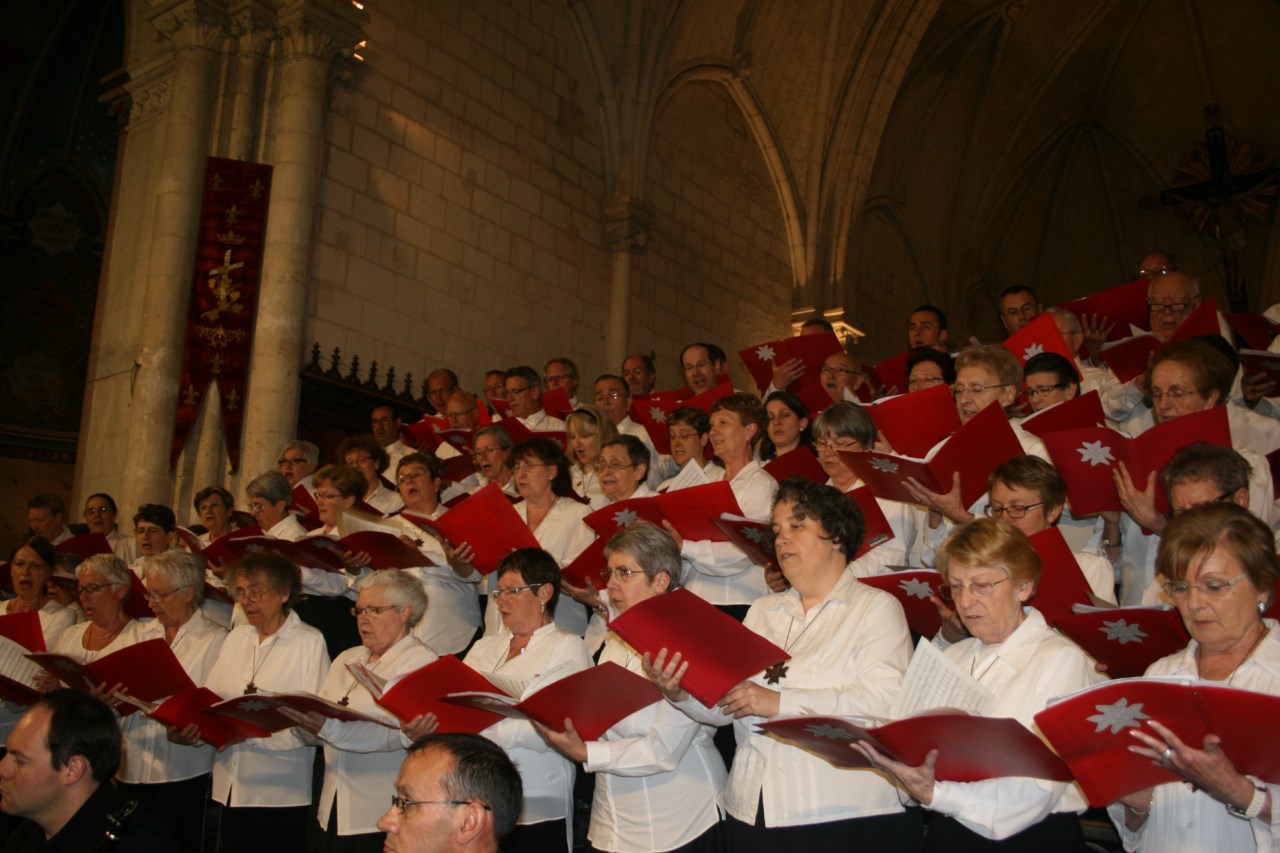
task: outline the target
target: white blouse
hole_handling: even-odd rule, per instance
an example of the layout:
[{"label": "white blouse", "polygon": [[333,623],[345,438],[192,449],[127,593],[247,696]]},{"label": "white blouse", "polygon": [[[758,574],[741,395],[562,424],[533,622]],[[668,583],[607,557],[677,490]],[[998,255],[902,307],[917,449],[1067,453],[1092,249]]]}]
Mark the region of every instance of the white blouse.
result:
[{"label": "white blouse", "polygon": [[[683,585],[690,591],[714,605],[735,605],[750,604],[768,593],[763,568],[754,565],[744,553],[730,542],[696,541],[684,540],[681,551],[685,566]],[[773,500],[779,484],[754,459],[728,481],[744,517],[766,522],[770,518]]]},{"label": "white blouse", "polygon": [[[388,520],[403,528],[408,536],[420,542],[419,550],[436,565],[410,568],[405,570],[420,581],[428,598],[428,609],[413,631],[414,636],[435,653],[440,655],[460,653],[469,645],[481,621],[481,616],[477,591],[482,576],[474,570],[465,578],[458,576],[448,564],[443,547],[433,534],[417,526],[400,514]],[[436,519],[445,512],[444,505],[439,505],[429,518]]]},{"label": "white blouse", "polygon": [[[330,663],[323,635],[290,611],[282,628],[261,642],[255,627],[247,623],[234,629],[229,634],[205,684],[224,699],[242,695],[251,680],[260,691],[281,693],[298,691],[318,693]],[[281,807],[304,806],[311,802],[311,783],[314,748],[304,744],[292,729],[285,729],[266,738],[249,739],[217,753],[213,769],[212,799],[231,807]]]},{"label": "white blouse", "polygon": [[[1090,659],[1076,644],[1049,628],[1039,610],[1025,608],[1023,621],[1002,644],[986,646],[975,638],[965,639],[945,649],[945,654],[996,696],[989,716],[1013,718],[1034,732],[1034,716],[1053,698],[1073,692],[1103,680]],[[987,839],[1001,840],[1017,833],[1055,813],[1080,813],[1085,807],[1085,800],[1075,784],[1020,777],[1007,777],[968,783],[936,781],[930,810],[951,816],[967,828]]]},{"label": "white blouse", "polygon": [[[790,652],[785,677],[776,685],[766,683],[762,672],[749,680],[780,693],[779,716],[804,714],[887,717],[901,687],[911,652],[910,636],[901,606],[894,597],[859,582],[846,570],[824,600],[804,611],[795,589],[762,597],[749,608],[744,625]],[[896,789],[883,776],[869,771],[837,769],[819,757],[754,731],[761,717],[748,716],[735,720],[690,698],[676,706],[698,720],[719,724],[734,723],[737,747],[725,794],[725,805],[730,815],[748,824],[755,823],[758,804],[763,800],[766,827],[792,826],[899,813],[903,810]]]},{"label": "white blouse", "polygon": [[[574,777],[573,765],[548,745],[526,720],[504,719],[483,730],[483,735],[507,751],[520,773],[523,785],[524,797],[518,824],[530,824],[566,818],[568,848],[572,850],[572,793]],[[529,679],[530,683],[520,698],[527,696],[544,686],[594,665],[582,639],[548,624],[534,631],[523,653],[507,661],[511,633],[506,630],[480,638],[467,655],[464,662],[482,674],[498,674],[508,678]]]},{"label": "white blouse", "polygon": [[[687,844],[718,823],[726,776],[725,766],[712,740],[712,728],[698,723],[664,700],[631,714],[610,728],[600,740],[588,742],[585,770],[596,774],[589,838],[595,849],[627,853],[671,850]],[[643,677],[640,654],[610,633],[599,663],[613,662]]]},{"label": "white blouse", "polygon": [[392,678],[414,671],[435,661],[438,656],[411,634],[394,645],[374,664],[369,664],[370,650],[362,645],[343,651],[330,667],[320,692],[322,697],[339,703],[346,696],[348,706],[354,710],[387,719],[395,728],[369,722],[341,722],[331,718],[326,720],[320,732],[324,745],[325,769],[317,816],[321,830],[327,828],[332,810],[336,807],[338,836],[379,832],[375,823],[386,811],[391,788],[405,754],[400,737],[399,722],[388,712],[377,705],[369,691],[355,680],[347,665],[353,663],[363,664],[379,677]]},{"label": "white blouse", "polygon": [[[193,747],[177,744],[168,740],[166,727],[139,711],[121,719],[124,736],[124,755],[118,777],[122,782],[147,784],[181,781],[210,773],[215,751],[208,743]],[[191,618],[178,629],[170,648],[192,681],[198,686],[203,685],[219,654],[227,633],[226,629],[207,619],[198,609]],[[158,620],[152,619],[140,624],[138,642],[165,637],[165,628]]]},{"label": "white blouse", "polygon": [[[1202,792],[1192,792],[1185,783],[1167,783],[1156,787],[1149,817],[1136,831],[1125,828],[1123,805],[1115,804],[1108,808],[1127,851],[1158,851],[1162,853],[1201,853],[1205,851],[1255,851],[1259,853],[1280,850],[1280,785],[1268,784],[1272,803],[1270,824],[1260,819],[1245,820],[1228,815],[1223,803]],[[1223,684],[1273,695],[1280,694],[1280,634],[1274,621],[1264,620],[1270,632],[1254,652]],[[1156,661],[1148,669],[1145,675],[1200,678],[1196,658],[1198,643],[1193,639],[1184,650]]]}]

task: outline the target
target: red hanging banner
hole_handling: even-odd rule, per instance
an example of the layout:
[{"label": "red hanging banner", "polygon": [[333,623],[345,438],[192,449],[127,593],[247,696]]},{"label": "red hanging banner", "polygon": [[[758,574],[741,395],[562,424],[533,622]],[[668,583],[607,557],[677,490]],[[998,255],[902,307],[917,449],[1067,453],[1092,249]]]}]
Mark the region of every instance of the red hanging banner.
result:
[{"label": "red hanging banner", "polygon": [[222,430],[233,472],[239,467],[243,413],[254,322],[258,298],[264,236],[272,169],[269,165],[209,157],[207,167],[194,267],[193,288],[188,318],[171,459],[173,465],[181,453],[211,384],[216,382],[219,390]]}]

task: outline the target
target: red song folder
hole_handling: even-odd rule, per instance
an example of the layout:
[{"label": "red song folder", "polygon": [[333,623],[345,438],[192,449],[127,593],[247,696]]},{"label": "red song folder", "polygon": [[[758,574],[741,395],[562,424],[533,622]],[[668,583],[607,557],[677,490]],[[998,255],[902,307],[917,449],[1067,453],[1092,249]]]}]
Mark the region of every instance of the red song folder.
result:
[{"label": "red song folder", "polygon": [[502,692],[481,674],[452,655],[447,655],[415,671],[390,682],[376,702],[403,722],[407,722],[422,714],[433,713],[438,717],[440,731],[476,734],[500,720],[501,716],[491,711],[466,708],[443,700],[448,694],[460,692]]},{"label": "red song folder", "polygon": [[[35,663],[74,689],[89,692],[100,683],[110,687],[121,683],[124,691],[143,701],[152,702],[196,687],[166,642],[161,637],[143,642],[131,645],[93,661],[83,663],[65,655],[50,653],[35,653],[27,656]],[[131,709],[122,709],[121,713],[128,713]]]},{"label": "red song folder", "polygon": [[44,636],[38,613],[33,611],[0,615],[0,636],[8,638],[30,652],[42,652],[46,651]]},{"label": "red song folder", "polygon": [[938,384],[925,390],[887,398],[867,407],[866,411],[895,452],[908,457],[924,457],[933,446],[959,429],[961,425],[950,385]]},{"label": "red song folder", "polygon": [[568,717],[584,741],[597,740],[614,725],[639,710],[662,700],[661,691],[644,677],[635,674],[612,662],[607,662],[554,681],[520,701],[499,692],[455,693],[445,697],[445,701],[480,710],[490,710],[501,715],[530,719],[558,732],[565,731],[564,720]]},{"label": "red song folder", "polygon": [[1090,296],[1065,303],[1060,306],[1075,314],[1083,321],[1096,315],[1104,318],[1112,327],[1107,340],[1114,341],[1130,336],[1130,326],[1149,330],[1150,313],[1147,303],[1148,279],[1140,278],[1122,285],[1116,286]]},{"label": "red song folder", "polygon": [[796,746],[815,753],[835,766],[853,768],[870,766],[864,757],[849,744],[866,741],[885,755],[913,767],[922,764],[930,750],[938,749],[935,777],[943,781],[970,782],[1002,777],[1027,777],[1066,782],[1072,778],[1069,768],[1038,737],[1014,719],[977,716],[961,713],[935,712],[907,718],[875,727],[858,718],[806,716],[776,718],[756,725],[758,729]]},{"label": "red song folder", "polygon": [[1070,350],[1059,330],[1054,316],[1048,312],[1044,312],[1004,341],[1003,346],[1008,350],[1025,366],[1026,362],[1036,355],[1046,352],[1058,353],[1074,366],[1076,354]]},{"label": "red song folder", "polygon": [[585,588],[592,586],[598,590],[603,589],[607,582],[601,574],[607,563],[604,553],[608,540],[602,537],[597,537],[568,564],[561,569],[562,576],[574,586]]},{"label": "red song folder", "polygon": [[640,653],[655,655],[664,647],[672,654],[679,652],[691,664],[682,682],[683,689],[708,707],[716,703],[733,687],[771,665],[789,659],[787,652],[687,590],[681,589],[652,598],[633,606],[610,623],[610,629]]},{"label": "red song folder", "polygon": [[938,597],[941,580],[939,573],[933,570],[903,568],[891,572],[859,578],[860,582],[893,595],[901,604],[910,630],[920,636],[930,638],[936,635],[941,626],[941,618],[930,596]]},{"label": "red song folder", "polygon": [[486,575],[496,570],[502,559],[518,548],[539,548],[539,543],[498,486],[494,482],[489,484],[464,499],[433,522],[434,526],[455,548],[464,543],[470,544],[474,552],[472,562],[481,573]]},{"label": "red song folder", "polygon": [[272,733],[294,726],[296,723],[280,712],[283,707],[302,713],[318,713],[323,716],[345,722],[357,721],[372,722],[392,727],[387,721],[355,710],[312,694],[303,692],[283,693],[258,692],[234,697],[218,702],[207,709],[208,713],[234,719]]},{"label": "red song folder", "polygon": [[1041,577],[1035,593],[1029,603],[1041,612],[1048,624],[1053,625],[1056,619],[1070,615],[1074,605],[1089,605],[1091,588],[1067,542],[1057,527],[1050,527],[1029,537],[1031,543],[1042,563]]},{"label": "red song folder", "polygon": [[1027,417],[1020,422],[1020,427],[1025,431],[1042,438],[1046,434],[1070,429],[1106,426],[1105,417],[1097,391],[1091,391],[1064,402],[1051,406]]},{"label": "red song folder", "polygon": [[209,708],[221,702],[221,697],[207,688],[199,688],[172,696],[147,714],[167,726],[183,729],[190,725],[196,725],[202,740],[220,748],[236,740],[270,737],[271,731],[231,717],[209,712]]},{"label": "red song folder", "polygon": [[873,492],[867,486],[862,486],[845,493],[848,498],[860,507],[864,520],[864,534],[863,541],[854,555],[853,559],[857,559],[876,547],[894,538],[893,531]]},{"label": "red song folder", "polygon": [[725,539],[734,545],[750,559],[753,565],[770,568],[775,566],[773,551],[773,535],[770,523],[748,519],[742,516],[730,514],[723,514],[711,522],[724,534]]},{"label": "red song folder", "polygon": [[[1196,441],[1202,441],[1226,447],[1232,447],[1230,428],[1225,405],[1210,408],[1164,421],[1132,439],[1114,430],[1098,427],[1074,429],[1045,434],[1042,438],[1052,461],[1067,485],[1069,502],[1075,515],[1090,515],[1102,511],[1123,509],[1115,487],[1112,471],[1120,461],[1124,462],[1135,485],[1144,489],[1150,473],[1159,471],[1178,450]],[[1169,510],[1168,500],[1156,479],[1156,506],[1161,513]]]},{"label": "red song folder", "polygon": [[54,546],[57,552],[74,554],[84,560],[98,554],[112,554],[113,550],[105,535],[97,533],[87,533],[69,538]]},{"label": "red song folder", "polygon": [[727,479],[661,494],[653,499],[663,515],[684,539],[694,541],[724,541],[724,534],[712,521],[724,514],[742,516],[742,511]]},{"label": "red song folder", "polygon": [[780,340],[761,343],[739,351],[739,355],[761,391],[766,390],[772,383],[774,367],[799,358],[804,363],[804,372],[786,389],[796,393],[806,388],[821,385],[820,369],[827,357],[844,351],[838,338],[834,333],[799,335]]},{"label": "red song folder", "polygon": [[1107,674],[1113,678],[1141,677],[1152,663],[1185,647],[1190,638],[1182,618],[1175,609],[1166,605],[1111,608],[1077,607],[1073,612],[1059,616],[1051,623],[1097,661],[1107,666]]},{"label": "red song folder", "polygon": [[915,502],[904,485],[906,478],[913,477],[929,490],[944,494],[951,491],[953,474],[960,472],[961,498],[963,505],[970,506],[986,492],[988,474],[997,466],[1007,460],[1023,454],[1023,450],[1002,409],[997,405],[991,405],[976,414],[949,439],[931,460],[914,459],[875,452],[859,452],[839,451],[841,458],[879,498],[909,503]]},{"label": "red song folder", "polygon": [[797,476],[810,482],[825,483],[829,478],[812,449],[802,444],[764,464],[764,469],[779,482]]},{"label": "red song folder", "polygon": [[1181,741],[1200,749],[1205,736],[1212,733],[1221,739],[1220,747],[1237,771],[1267,780],[1280,780],[1280,739],[1268,735],[1280,713],[1280,697],[1207,682],[1184,679],[1133,678],[1106,682],[1052,701],[1046,709],[1035,715],[1035,722],[1057,752],[1066,761],[1090,804],[1100,807],[1114,802],[1120,797],[1153,785],[1184,781],[1183,777],[1143,756],[1130,752],[1127,747],[1140,744],[1129,732],[1136,728],[1150,732],[1147,721],[1154,720],[1168,726]]}]

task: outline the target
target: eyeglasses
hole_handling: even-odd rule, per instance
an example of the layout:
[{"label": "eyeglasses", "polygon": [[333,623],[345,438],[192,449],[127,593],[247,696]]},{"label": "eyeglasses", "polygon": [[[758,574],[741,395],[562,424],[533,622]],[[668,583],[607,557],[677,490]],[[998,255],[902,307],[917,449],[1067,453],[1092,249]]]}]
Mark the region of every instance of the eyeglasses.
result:
[{"label": "eyeglasses", "polygon": [[1148,305],[1151,312],[1156,314],[1167,313],[1179,314],[1185,312],[1199,297],[1197,296],[1190,300],[1148,301]]},{"label": "eyeglasses", "polygon": [[814,442],[814,446],[819,450],[855,452],[861,450],[861,444],[855,439],[845,438],[831,440],[823,439]]},{"label": "eyeglasses", "polygon": [[114,586],[123,585],[118,583],[93,583],[85,585],[76,586],[76,595],[95,594],[106,588]]},{"label": "eyeglasses", "polygon": [[411,801],[401,797],[393,795],[391,798],[392,807],[396,809],[402,817],[405,813],[407,808],[411,806],[432,805],[437,805],[458,806],[475,804],[480,806],[487,811],[492,811],[492,807],[487,804],[477,801],[452,800],[444,801]]},{"label": "eyeglasses", "polygon": [[1200,391],[1193,389],[1189,390],[1176,387],[1166,390],[1155,388],[1150,389],[1150,395],[1153,402],[1157,402],[1166,397],[1173,400],[1180,400],[1188,396],[1201,393]]},{"label": "eyeglasses", "polygon": [[508,395],[512,394],[516,394],[523,393],[530,390],[534,386],[530,385],[526,385],[519,388],[512,388],[508,387],[506,391]]},{"label": "eyeglasses", "polygon": [[1187,596],[1193,589],[1198,591],[1203,595],[1210,598],[1224,596],[1234,585],[1247,578],[1248,574],[1241,574],[1229,580],[1210,580],[1198,583],[1192,583],[1185,581],[1165,581],[1162,585],[1164,592],[1171,598],[1181,598]]},{"label": "eyeglasses", "polygon": [[626,398],[626,394],[616,391],[603,393],[594,395],[594,401],[598,403],[602,402],[615,401],[621,400]]},{"label": "eyeglasses", "polygon": [[520,462],[511,466],[510,470],[511,470],[513,474],[518,474],[523,471],[533,469],[550,467],[549,465],[542,463]]},{"label": "eyeglasses", "polygon": [[619,473],[629,468],[636,467],[636,463],[621,463],[617,462],[609,463],[600,462],[595,468],[599,471],[604,472]]},{"label": "eyeglasses", "polygon": [[12,568],[23,569],[49,570],[49,566],[43,562],[29,561],[18,559],[14,559],[10,564]]},{"label": "eyeglasses", "polygon": [[265,504],[256,502],[252,502],[248,505],[248,509],[251,514],[257,514],[266,510],[272,504]]},{"label": "eyeglasses", "polygon": [[1137,272],[1140,277],[1149,277],[1155,275],[1165,275],[1175,270],[1167,266],[1158,266],[1154,267],[1139,269]]},{"label": "eyeglasses", "polygon": [[166,531],[159,527],[136,527],[134,531],[135,535],[142,536],[166,535]]},{"label": "eyeglasses", "polygon": [[690,430],[692,431],[683,431],[681,432],[669,431],[669,437],[671,440],[682,441],[690,440],[698,438],[701,434],[696,431]]},{"label": "eyeglasses", "polygon": [[621,582],[626,583],[634,576],[642,575],[646,574],[643,570],[621,567],[615,569],[605,568],[600,571],[600,575],[607,582],[610,577],[616,576]]},{"label": "eyeglasses", "polygon": [[256,602],[272,591],[269,587],[255,586],[247,589],[233,589],[229,594],[233,601],[240,602],[245,601],[252,602]]},{"label": "eyeglasses", "polygon": [[703,370],[711,366],[713,363],[705,359],[691,364],[687,363],[683,365],[685,371]]},{"label": "eyeglasses", "polygon": [[334,492],[328,492],[314,491],[313,496],[316,500],[331,501],[337,500],[343,497],[340,493]]},{"label": "eyeglasses", "polygon": [[350,610],[352,616],[358,618],[366,614],[375,617],[387,611],[396,609],[403,605],[394,605],[374,606],[354,607]]},{"label": "eyeglasses", "polygon": [[105,514],[115,512],[108,506],[102,506],[98,507],[86,507],[85,512],[86,516],[92,515]]},{"label": "eyeglasses", "polygon": [[577,378],[576,376],[572,376],[568,374],[557,374],[555,375],[545,375],[544,379],[547,384],[564,381]]},{"label": "eyeglasses", "polygon": [[863,375],[861,371],[850,369],[845,367],[829,366],[824,366],[820,368],[820,374],[840,374]]},{"label": "eyeglasses", "polygon": [[1228,501],[1235,493],[1235,491],[1227,491],[1213,498],[1195,503],[1180,509],[1173,509],[1166,517],[1171,518],[1175,516],[1199,507]]},{"label": "eyeglasses", "polygon": [[355,467],[372,461],[371,457],[367,455],[361,455],[359,456],[352,456],[345,459],[345,464],[351,467]]},{"label": "eyeglasses", "polygon": [[496,453],[503,454],[507,452],[499,447],[494,447],[481,450],[474,450],[472,453],[473,458],[485,458]]},{"label": "eyeglasses", "polygon": [[954,397],[958,398],[964,395],[966,392],[973,396],[978,396],[983,394],[988,391],[1004,387],[1010,387],[1009,383],[1002,383],[990,385],[975,384],[968,385],[952,384],[951,389]]},{"label": "eyeglasses", "polygon": [[371,418],[371,425],[384,425],[393,423],[396,419],[396,418],[389,416],[385,416],[377,418]]},{"label": "eyeglasses", "polygon": [[444,413],[446,418],[453,420],[463,418],[475,412],[475,409],[469,409],[459,412],[455,411],[453,412],[447,411]]},{"label": "eyeglasses", "polygon": [[431,398],[443,397],[453,393],[457,390],[456,386],[450,386],[452,387],[444,388],[428,389],[427,396]]},{"label": "eyeglasses", "polygon": [[308,460],[305,458],[290,458],[282,457],[277,460],[279,466],[294,466],[308,464]]},{"label": "eyeglasses", "polygon": [[1058,384],[1039,386],[1028,386],[1026,392],[1028,399],[1036,399],[1042,396],[1048,395],[1054,391],[1066,389],[1068,383],[1056,383]]},{"label": "eyeglasses", "polygon": [[510,587],[496,587],[491,594],[497,598],[509,597],[513,597],[526,590],[532,592],[545,584],[543,583],[535,583],[524,586]]},{"label": "eyeglasses", "polygon": [[415,470],[399,474],[396,479],[396,482],[401,485],[408,484],[421,478],[427,476],[428,472],[424,470]]},{"label": "eyeglasses", "polygon": [[1022,519],[1030,510],[1044,506],[1043,501],[1028,505],[1009,505],[1003,506],[992,504],[986,504],[984,507],[984,513],[988,516],[994,518],[998,518],[1004,515],[1011,519]]},{"label": "eyeglasses", "polygon": [[966,589],[971,595],[984,598],[992,595],[995,587],[999,584],[1011,579],[1006,577],[995,581],[983,582],[972,582],[967,584],[959,583],[940,586],[939,595],[946,601],[955,601]]},{"label": "eyeglasses", "polygon": [[168,591],[148,591],[144,592],[142,597],[149,602],[156,602],[165,600],[180,590],[186,588],[180,586]]},{"label": "eyeglasses", "polygon": [[505,389],[505,382],[494,382],[485,386],[485,391],[492,393],[502,393]]},{"label": "eyeglasses", "polygon": [[917,377],[909,379],[907,385],[909,389],[913,388],[926,387],[945,382],[944,377]]}]

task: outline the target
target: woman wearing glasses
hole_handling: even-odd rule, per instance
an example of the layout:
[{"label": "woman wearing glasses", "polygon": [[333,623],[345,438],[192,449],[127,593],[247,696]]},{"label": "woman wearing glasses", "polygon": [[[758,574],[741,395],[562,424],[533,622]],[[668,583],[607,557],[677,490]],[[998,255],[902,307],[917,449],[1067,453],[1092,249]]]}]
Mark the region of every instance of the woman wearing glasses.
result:
[{"label": "woman wearing glasses", "polygon": [[477,589],[482,578],[472,565],[454,560],[454,553],[423,525],[440,517],[447,509],[440,501],[445,475],[445,465],[434,454],[415,452],[402,457],[397,468],[397,485],[405,506],[401,512],[390,517],[389,521],[404,529],[401,537],[419,549],[431,564],[407,569],[407,573],[418,579],[431,604],[423,618],[416,620],[413,635],[436,654],[459,654],[469,646],[482,622]]},{"label": "woman wearing glasses", "polygon": [[[1280,645],[1275,622],[1262,617],[1273,597],[1277,581],[1274,534],[1251,512],[1231,503],[1209,503],[1172,518],[1161,539],[1157,565],[1166,579],[1165,592],[1173,601],[1193,639],[1184,650],[1153,663],[1146,675],[1200,679],[1267,694],[1280,693]],[[1134,732],[1137,751],[1187,780],[1130,793],[1108,809],[1128,850],[1172,851],[1229,850],[1273,850],[1279,833],[1276,797],[1280,788],[1237,772],[1229,757],[1208,738],[1202,743],[1185,743],[1155,718]]]},{"label": "woman wearing glasses", "polygon": [[[712,727],[698,723],[664,700],[641,710],[616,723],[598,741],[584,742],[571,725],[561,734],[539,726],[539,732],[558,752],[596,776],[589,837],[593,850],[621,853],[718,853],[719,808],[726,776],[724,764],[712,741]],[[615,613],[622,614],[632,606],[674,589],[680,570],[680,555],[670,536],[649,522],[635,522],[612,537],[605,549],[608,598]],[[643,676],[642,656],[615,635],[609,633],[599,663],[611,662]]]},{"label": "woman wearing glasses", "polygon": [[[97,554],[85,560],[76,569],[78,597],[88,619],[64,630],[51,651],[69,656],[83,662],[91,661],[139,641],[138,624],[125,612],[124,605],[129,596],[132,576],[128,566],[115,554]],[[48,674],[37,676],[37,682],[45,691],[56,686],[56,681]],[[103,685],[110,689],[117,685]]]},{"label": "woman wearing glasses", "polygon": [[[319,692],[331,662],[321,633],[300,620],[291,607],[301,593],[299,568],[280,554],[260,551],[249,553],[232,565],[227,576],[227,587],[233,599],[242,606],[247,623],[234,628],[227,637],[205,685],[224,699],[259,692]],[[306,830],[306,813],[311,802],[314,749],[303,742],[291,728],[260,738],[234,743],[218,753],[213,767],[212,798],[223,806],[218,848],[226,853],[277,853],[281,839],[302,839]]]},{"label": "woman wearing glasses", "polygon": [[[814,432],[819,461],[830,479],[826,483],[846,494],[862,486],[862,482],[839,456],[839,451],[864,451],[874,447],[877,435],[876,425],[865,409],[855,403],[838,402],[823,411],[815,421]],[[891,571],[892,567],[906,565],[916,539],[919,513],[914,506],[900,502],[876,499],[893,532],[893,539],[875,547],[849,564],[856,575],[862,577]]]},{"label": "woman wearing glasses", "polygon": [[134,537],[121,534],[117,527],[118,508],[113,498],[106,493],[94,493],[86,499],[84,517],[90,533],[97,533],[105,536],[114,553],[128,564],[132,563],[138,556]]},{"label": "woman wearing glasses", "polygon": [[[124,758],[117,776],[119,787],[126,797],[135,799],[166,826],[185,851],[199,851],[203,842],[204,821],[215,749],[196,741],[194,727],[185,733],[174,732],[171,739],[167,727],[142,713],[134,713],[120,720],[125,741]],[[142,579],[149,605],[156,618],[139,624],[138,643],[160,638],[167,644],[194,684],[203,685],[220,652],[228,631],[202,614],[204,568],[201,558],[185,550],[172,550],[143,561]]]},{"label": "woman wearing glasses", "polygon": [[364,502],[384,515],[398,511],[403,505],[398,493],[384,485],[381,474],[388,468],[390,460],[385,449],[370,435],[350,436],[339,446],[339,456],[345,464],[359,471],[365,479],[366,490],[361,497]]},{"label": "woman wearing glasses", "polygon": [[[1023,606],[1036,590],[1043,564],[1024,534],[1007,521],[983,518],[954,530],[937,553],[943,596],[951,601],[970,637],[944,650],[948,657],[995,696],[988,715],[1013,718],[1031,729],[1034,715],[1051,699],[1089,686],[1101,679],[1084,651],[1050,628],[1037,610]],[[924,851],[1014,850],[1052,853],[1085,849],[1077,814],[1086,806],[1075,785],[1013,776],[964,784],[934,779],[937,751],[930,752],[922,766],[908,767],[868,748],[862,750],[877,768],[889,774],[909,797],[931,811]]]},{"label": "woman wearing glasses", "polygon": [[[511,695],[523,698],[548,684],[593,665],[582,638],[557,628],[553,620],[559,597],[560,569],[553,556],[540,549],[517,549],[503,559],[495,573],[498,582],[490,598],[501,615],[502,628],[479,639],[465,657],[465,662]],[[502,848],[515,853],[565,853],[572,848],[573,765],[549,747],[527,720],[503,719],[480,733],[506,750],[520,772],[525,796],[517,826]],[[411,721],[404,730],[414,739],[434,729],[434,719]]]},{"label": "woman wearing glasses", "polygon": [[[305,732],[304,739],[324,745],[325,768],[317,815],[318,827],[314,825],[305,849],[318,853],[379,853],[385,837],[375,826],[385,807],[386,781],[393,778],[404,756],[399,730],[371,722],[343,722],[314,713],[305,714],[286,709],[285,713]],[[416,578],[400,570],[385,570],[364,577],[355,585],[359,595],[354,608],[362,645],[346,650],[333,661],[319,693],[321,697],[373,716],[387,717],[365,685],[353,675],[352,667],[361,667],[377,680],[384,681],[415,671],[438,658],[413,635],[413,629],[428,608],[428,600]]]},{"label": "woman wearing glasses", "polygon": [[491,482],[496,483],[507,494],[514,497],[516,493],[510,467],[510,452],[514,446],[510,435],[498,424],[491,424],[474,431],[472,442],[473,451],[472,455],[477,468],[476,472],[463,483],[473,493]]}]

